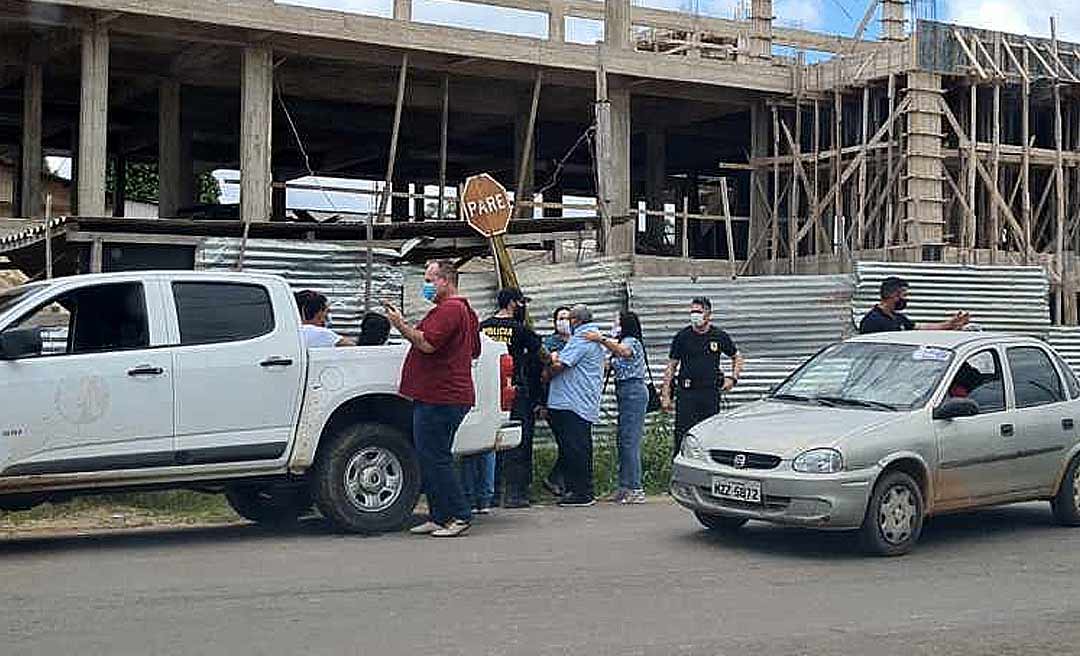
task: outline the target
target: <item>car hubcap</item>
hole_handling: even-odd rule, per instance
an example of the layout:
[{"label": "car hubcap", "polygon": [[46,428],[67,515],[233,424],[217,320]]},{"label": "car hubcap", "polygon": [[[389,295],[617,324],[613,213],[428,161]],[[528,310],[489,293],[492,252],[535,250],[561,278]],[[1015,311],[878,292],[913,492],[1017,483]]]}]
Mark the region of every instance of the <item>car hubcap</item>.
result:
[{"label": "car hubcap", "polygon": [[401,494],[403,483],[402,467],[396,456],[388,450],[380,447],[367,447],[355,454],[347,464],[344,474],[344,485],[349,500],[355,507],[364,512],[379,512],[391,507]]},{"label": "car hubcap", "polygon": [[879,512],[879,526],[884,539],[891,544],[901,544],[910,538],[916,517],[916,506],[914,497],[911,490],[903,486],[894,486],[887,491],[882,500]]}]

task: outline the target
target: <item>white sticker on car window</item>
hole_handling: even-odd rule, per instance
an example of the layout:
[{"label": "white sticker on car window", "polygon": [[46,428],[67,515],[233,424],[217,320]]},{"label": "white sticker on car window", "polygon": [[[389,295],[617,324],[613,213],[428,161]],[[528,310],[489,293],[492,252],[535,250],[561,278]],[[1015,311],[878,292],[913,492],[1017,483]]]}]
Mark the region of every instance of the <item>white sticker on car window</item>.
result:
[{"label": "white sticker on car window", "polygon": [[940,362],[947,361],[951,354],[949,350],[945,349],[924,346],[915,350],[912,355],[912,359],[918,361],[936,361]]}]

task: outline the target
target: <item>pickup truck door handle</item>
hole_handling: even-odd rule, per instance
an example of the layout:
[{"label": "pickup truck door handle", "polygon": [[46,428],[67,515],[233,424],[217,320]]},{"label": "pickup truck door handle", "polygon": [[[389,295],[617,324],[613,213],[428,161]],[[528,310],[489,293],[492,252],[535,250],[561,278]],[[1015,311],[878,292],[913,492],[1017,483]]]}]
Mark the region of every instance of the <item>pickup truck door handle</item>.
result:
[{"label": "pickup truck door handle", "polygon": [[1070,418],[1063,418],[1061,421],[1061,425],[1063,430],[1070,431],[1074,429],[1074,419]]},{"label": "pickup truck door handle", "polygon": [[261,362],[260,366],[265,368],[270,367],[287,367],[293,365],[293,360],[289,358],[274,356],[276,357],[271,357]]},{"label": "pickup truck door handle", "polygon": [[133,377],[144,376],[158,376],[164,374],[164,369],[160,367],[155,367],[147,365],[140,365],[127,371],[128,375]]},{"label": "pickup truck door handle", "polygon": [[1002,424],[1000,427],[1000,432],[1003,437],[1013,437],[1015,430],[1013,424]]}]

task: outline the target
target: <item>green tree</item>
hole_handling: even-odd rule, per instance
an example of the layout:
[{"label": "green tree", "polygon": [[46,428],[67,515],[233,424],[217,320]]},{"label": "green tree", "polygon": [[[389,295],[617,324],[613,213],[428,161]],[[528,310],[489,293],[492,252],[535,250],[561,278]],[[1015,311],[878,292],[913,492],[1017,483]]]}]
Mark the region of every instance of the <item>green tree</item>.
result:
[{"label": "green tree", "polygon": [[[156,163],[127,162],[126,167],[125,196],[127,200],[150,203],[157,203],[159,198],[159,180]],[[216,204],[220,202],[221,191],[217,179],[209,172],[205,172],[196,177],[196,202],[202,204]],[[116,187],[116,172],[115,163],[111,163],[107,170],[106,185],[107,194],[113,194]]]}]

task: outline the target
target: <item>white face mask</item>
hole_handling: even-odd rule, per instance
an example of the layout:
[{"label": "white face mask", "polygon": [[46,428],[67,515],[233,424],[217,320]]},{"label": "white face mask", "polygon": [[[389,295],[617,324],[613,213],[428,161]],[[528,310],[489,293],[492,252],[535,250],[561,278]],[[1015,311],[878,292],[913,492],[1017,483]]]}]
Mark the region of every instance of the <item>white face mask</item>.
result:
[{"label": "white face mask", "polygon": [[693,327],[698,328],[705,324],[705,317],[704,313],[700,312],[690,312],[690,322]]},{"label": "white face mask", "polygon": [[556,322],[556,331],[561,334],[566,335],[571,335],[571,327],[569,319],[558,319]]},{"label": "white face mask", "polygon": [[610,337],[618,339],[621,335],[621,327],[616,321],[612,326],[610,330]]}]

